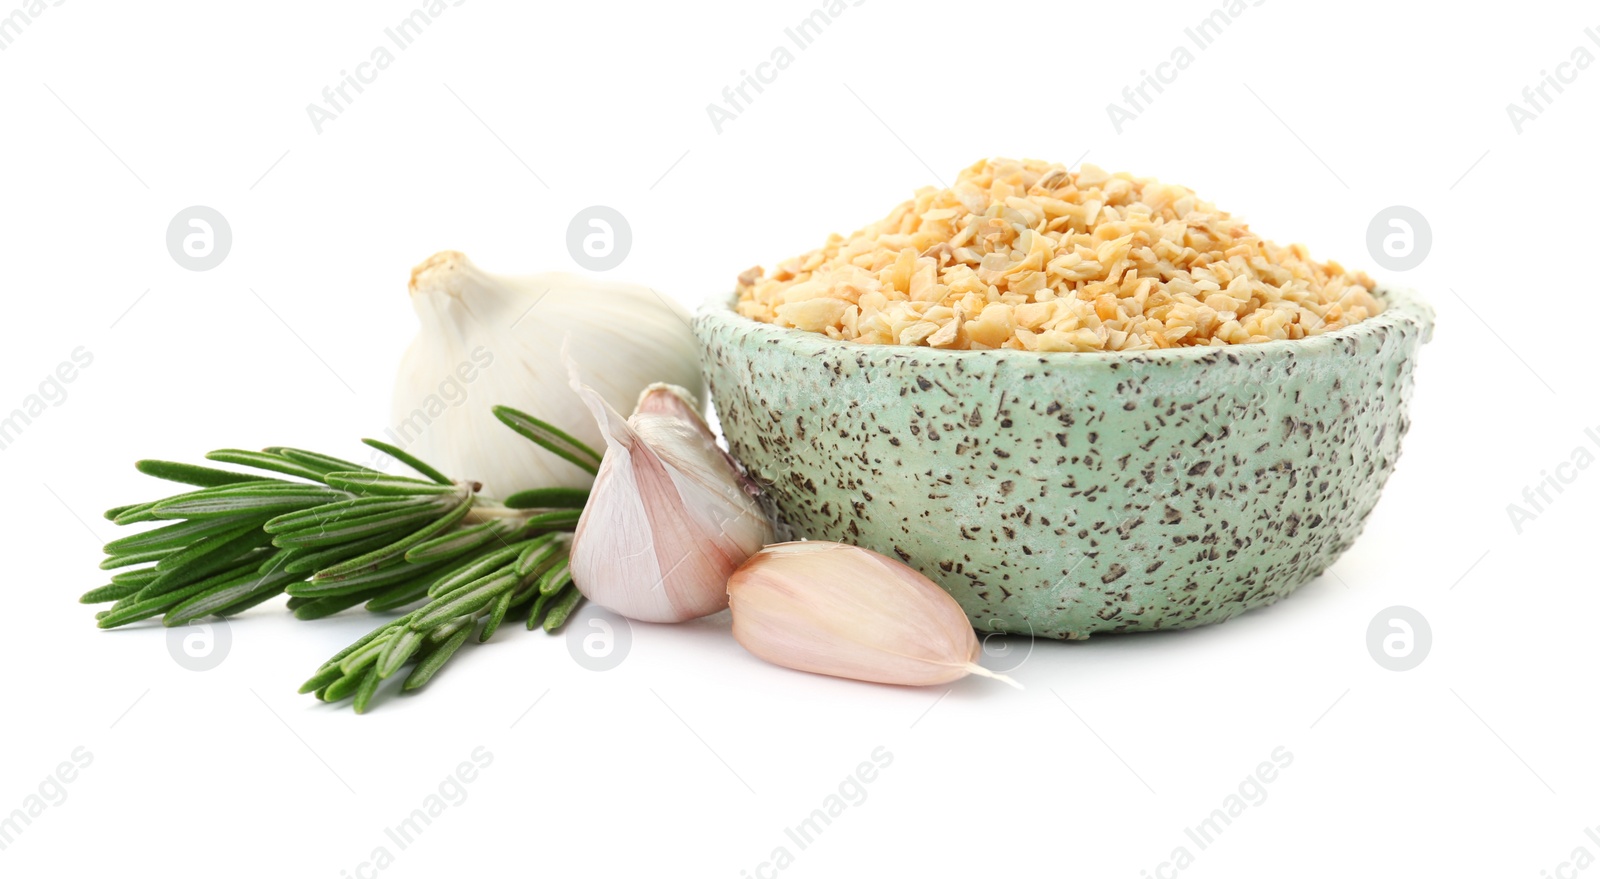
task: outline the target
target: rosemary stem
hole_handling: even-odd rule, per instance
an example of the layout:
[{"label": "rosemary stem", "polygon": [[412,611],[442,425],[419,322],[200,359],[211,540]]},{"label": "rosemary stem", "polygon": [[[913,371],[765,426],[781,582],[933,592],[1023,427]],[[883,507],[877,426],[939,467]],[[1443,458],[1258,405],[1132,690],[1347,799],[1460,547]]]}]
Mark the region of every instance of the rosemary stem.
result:
[{"label": "rosemary stem", "polygon": [[525,521],[541,511],[535,510],[513,509],[503,506],[498,502],[480,496],[472,509],[463,520],[463,524],[480,524],[485,522],[501,520],[518,520]]}]

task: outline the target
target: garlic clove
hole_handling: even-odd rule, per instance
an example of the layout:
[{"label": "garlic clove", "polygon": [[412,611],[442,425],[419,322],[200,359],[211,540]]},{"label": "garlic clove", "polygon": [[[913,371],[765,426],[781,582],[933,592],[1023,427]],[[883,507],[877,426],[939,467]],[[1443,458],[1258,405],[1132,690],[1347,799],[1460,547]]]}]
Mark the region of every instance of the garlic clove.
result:
[{"label": "garlic clove", "polygon": [[[697,426],[715,445],[715,439],[698,403],[692,394],[683,387],[657,382],[648,387],[641,393],[635,409],[635,415],[648,413],[672,416]],[[716,445],[731,472],[735,474],[743,491],[752,498],[760,498],[760,490],[756,483],[750,479],[736,459],[719,445]]]},{"label": "garlic clove", "polygon": [[960,604],[929,579],[903,564],[866,549],[843,544],[807,541],[770,545],[753,556],[730,577],[728,588],[735,639],[751,653],[769,662],[797,670],[878,683],[920,686],[948,683],[973,673],[1017,684],[976,664],[982,649]]},{"label": "garlic clove", "polygon": [[772,538],[772,525],[746,491],[736,466],[727,457],[686,395],[669,389],[647,390],[639,410],[626,420],[595,391],[581,382],[573,371],[572,387],[589,407],[605,441],[606,453],[573,539],[570,568],[578,590],[595,603],[631,619],[653,622],[677,622],[714,613],[727,606],[726,582],[731,572]]},{"label": "garlic clove", "polygon": [[532,446],[499,423],[491,411],[498,404],[529,411],[589,445],[599,447],[602,437],[586,406],[568,389],[561,347],[567,337],[578,359],[606,363],[605,373],[594,376],[591,385],[613,407],[630,407],[650,384],[663,380],[683,387],[691,399],[704,389],[695,339],[682,318],[648,287],[563,273],[505,276],[485,272],[457,251],[443,251],[420,264],[410,273],[410,297],[421,326],[396,375],[391,423],[383,438],[459,478],[481,481],[487,494],[502,496],[525,489],[551,487],[587,488],[590,474]]}]

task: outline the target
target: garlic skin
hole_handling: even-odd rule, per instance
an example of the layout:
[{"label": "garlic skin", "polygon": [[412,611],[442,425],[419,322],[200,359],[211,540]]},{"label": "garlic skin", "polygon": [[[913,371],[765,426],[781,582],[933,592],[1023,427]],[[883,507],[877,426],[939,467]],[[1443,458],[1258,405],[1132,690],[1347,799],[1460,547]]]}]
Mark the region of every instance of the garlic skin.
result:
[{"label": "garlic skin", "polygon": [[751,653],[773,664],[808,672],[877,683],[918,686],[949,683],[972,673],[1017,684],[976,664],[982,649],[967,616],[955,599],[922,574],[897,561],[860,547],[819,541],[772,544],[754,555],[730,577],[728,587],[735,639]]},{"label": "garlic skin", "polygon": [[628,407],[652,382],[669,381],[697,396],[703,389],[696,342],[684,319],[648,287],[561,273],[508,277],[486,273],[458,252],[444,250],[413,269],[409,287],[421,328],[402,360],[395,383],[389,441],[459,478],[482,481],[486,493],[496,496],[542,487],[586,488],[592,480],[588,473],[538,449],[500,424],[491,412],[496,404],[525,410],[598,449],[603,437],[584,403],[569,389],[561,349],[569,337],[572,354],[581,361],[606,365],[592,380],[595,393],[612,406]]},{"label": "garlic skin", "polygon": [[643,394],[633,415],[625,420],[599,393],[581,382],[574,371],[573,388],[590,408],[607,445],[600,469],[575,532],[570,555],[573,580],[578,590],[592,602],[631,619],[649,622],[679,622],[711,614],[728,607],[727,582],[732,571],[773,538],[773,528],[750,493],[736,465],[717,444],[691,396],[681,388],[654,385]]},{"label": "garlic skin", "polygon": [[[649,385],[640,392],[634,410],[634,414],[646,413],[668,415],[693,423],[705,424],[695,397],[685,387],[657,381]],[[705,426],[708,433],[710,426]]]}]

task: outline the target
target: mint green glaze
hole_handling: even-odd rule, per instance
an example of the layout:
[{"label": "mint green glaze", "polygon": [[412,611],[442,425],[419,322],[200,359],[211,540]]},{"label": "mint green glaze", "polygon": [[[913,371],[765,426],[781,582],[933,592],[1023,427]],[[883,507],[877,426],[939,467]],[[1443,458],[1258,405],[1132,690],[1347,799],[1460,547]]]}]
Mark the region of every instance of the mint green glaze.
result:
[{"label": "mint green glaze", "polygon": [[1279,599],[1328,568],[1355,539],[1399,458],[1417,351],[1431,334],[1433,311],[1411,292],[1382,291],[1386,312],[1359,324],[1306,340],[1130,353],[1027,353],[862,345],[750,321],[720,299],[699,310],[694,322],[715,407],[733,453],[763,487],[777,514],[802,537],[855,543],[902,559],[948,589],[979,630],[1079,639],[1095,633],[1184,628],[1213,623]]}]

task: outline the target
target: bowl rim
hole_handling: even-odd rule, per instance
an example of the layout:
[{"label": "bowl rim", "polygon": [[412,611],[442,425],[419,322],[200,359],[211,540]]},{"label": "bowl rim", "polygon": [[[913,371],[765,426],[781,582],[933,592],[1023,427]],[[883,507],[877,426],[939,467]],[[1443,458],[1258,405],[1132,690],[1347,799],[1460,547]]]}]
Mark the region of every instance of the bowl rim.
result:
[{"label": "bowl rim", "polygon": [[702,320],[727,325],[756,335],[764,342],[788,345],[809,353],[836,353],[846,350],[890,357],[933,360],[968,357],[1004,359],[1022,357],[1047,362],[1186,362],[1226,353],[1253,360],[1280,356],[1299,356],[1329,350],[1355,340],[1407,324],[1418,327],[1423,344],[1431,340],[1435,310],[1412,288],[1379,285],[1372,294],[1386,305],[1382,313],[1331,332],[1294,340],[1287,339],[1219,346],[1198,346],[1132,351],[1043,352],[1015,349],[953,350],[911,345],[868,344],[830,338],[825,334],[769,324],[738,314],[734,309],[737,292],[714,296],[703,303],[693,316],[697,329]]}]

